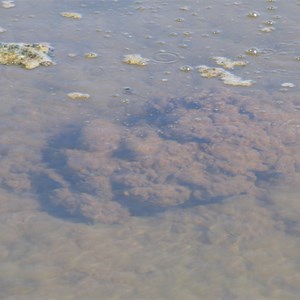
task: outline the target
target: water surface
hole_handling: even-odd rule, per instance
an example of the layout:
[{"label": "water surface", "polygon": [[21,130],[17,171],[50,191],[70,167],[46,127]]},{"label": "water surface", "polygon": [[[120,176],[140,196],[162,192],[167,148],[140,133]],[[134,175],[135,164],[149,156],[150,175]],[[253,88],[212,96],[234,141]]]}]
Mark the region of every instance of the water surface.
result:
[{"label": "water surface", "polygon": [[[55,49],[55,66],[27,70],[14,66],[1,66],[0,224],[0,238],[0,294],[2,299],[297,299],[300,293],[299,259],[300,229],[299,219],[300,139],[299,62],[298,20],[300,1],[190,1],[41,1],[15,1],[15,8],[0,10],[0,26],[7,30],[1,34],[1,42],[49,42]],[[247,60],[250,64],[229,71],[242,78],[256,81],[252,87],[226,86],[221,80],[202,78],[195,68],[199,65],[217,66],[211,58],[215,56]],[[135,53],[149,59],[149,64],[142,67],[123,63],[123,55]],[[91,94],[90,100],[72,101],[66,94],[75,91]],[[82,13],[82,20],[65,19],[59,14],[65,11]],[[99,55],[92,60],[85,57],[87,52],[95,52]],[[180,71],[181,66],[190,66],[191,72]],[[249,55],[249,49],[257,49],[257,55]],[[265,27],[272,27],[271,32],[261,32]],[[258,18],[249,17],[254,11]]]}]

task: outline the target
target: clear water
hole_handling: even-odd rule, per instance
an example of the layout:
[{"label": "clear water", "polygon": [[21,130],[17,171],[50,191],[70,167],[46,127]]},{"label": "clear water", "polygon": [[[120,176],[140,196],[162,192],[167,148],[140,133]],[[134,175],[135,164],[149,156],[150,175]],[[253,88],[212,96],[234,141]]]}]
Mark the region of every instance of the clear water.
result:
[{"label": "clear water", "polygon": [[[219,0],[127,1],[18,1],[13,8],[0,10],[0,26],[7,30],[1,34],[1,42],[47,42],[54,46],[56,65],[27,70],[14,66],[1,66],[0,175],[0,299],[299,299],[300,283],[299,251],[300,243],[299,203],[300,157],[299,43],[298,36],[300,1],[223,1]],[[256,81],[252,87],[227,86],[218,79],[202,78],[195,68],[199,65],[217,66],[212,59],[215,55],[247,60],[250,64],[229,71],[236,75]],[[128,65],[122,62],[124,55],[136,53],[150,60],[147,66]],[[66,94],[76,91],[91,94],[88,100],[70,100]],[[83,14],[80,20],[67,19],[59,15],[64,10]],[[90,60],[83,55],[88,52],[96,52],[99,56]],[[246,50],[258,48],[258,55],[248,55]],[[260,31],[271,24],[274,29],[270,33]],[[247,15],[255,10],[259,15],[256,19]],[[180,68],[187,65],[193,69],[183,73]]]}]

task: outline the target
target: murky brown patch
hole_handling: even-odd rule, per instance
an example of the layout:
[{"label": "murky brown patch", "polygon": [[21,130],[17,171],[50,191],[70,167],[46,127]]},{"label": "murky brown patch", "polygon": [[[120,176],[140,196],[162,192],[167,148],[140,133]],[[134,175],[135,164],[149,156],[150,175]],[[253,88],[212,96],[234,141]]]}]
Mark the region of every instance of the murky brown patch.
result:
[{"label": "murky brown patch", "polygon": [[[215,92],[207,91],[180,99],[152,99],[139,114],[123,119],[123,125],[103,119],[96,119],[71,133],[70,145],[66,144],[66,136],[55,137],[50,144],[50,149],[45,148],[45,163],[50,169],[42,170],[33,182],[33,186],[38,186],[43,195],[48,194],[47,202],[61,206],[74,216],[82,217],[94,222],[119,222],[131,215],[142,215],[165,210],[169,207],[188,207],[192,205],[215,203],[230,196],[243,195],[257,196],[263,192],[263,187],[285,182],[298,182],[300,165],[299,148],[300,127],[296,121],[299,113],[293,110],[293,105],[283,107],[267,101],[266,94],[259,95],[261,104],[254,104],[251,97],[238,95],[229,91]],[[47,191],[47,181],[51,182]]]}]

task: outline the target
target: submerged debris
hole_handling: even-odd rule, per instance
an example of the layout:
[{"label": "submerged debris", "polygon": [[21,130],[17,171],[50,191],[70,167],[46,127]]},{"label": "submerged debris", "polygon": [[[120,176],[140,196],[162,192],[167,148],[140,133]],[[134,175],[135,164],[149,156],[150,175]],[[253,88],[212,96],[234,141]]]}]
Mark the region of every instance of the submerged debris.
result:
[{"label": "submerged debris", "polygon": [[232,69],[237,66],[244,66],[248,65],[248,62],[246,61],[240,60],[234,61],[228,58],[224,57],[215,57],[211,58],[219,65],[222,66],[227,69]]},{"label": "submerged debris", "polygon": [[255,11],[252,11],[250,12],[246,15],[250,18],[254,18],[252,19],[258,18],[260,14],[259,13]]},{"label": "submerged debris", "polygon": [[81,19],[82,17],[83,16],[79,13],[71,12],[61,12],[60,15],[67,18],[76,19]]},{"label": "submerged debris", "polygon": [[180,69],[182,72],[187,72],[185,73],[192,71],[193,69],[193,67],[188,65],[183,65],[185,66],[181,66]]},{"label": "submerged debris", "polygon": [[237,76],[222,68],[209,67],[204,65],[201,65],[197,67],[197,68],[201,76],[206,78],[210,78],[219,77],[226,85],[241,86],[250,86],[254,84],[254,80],[244,80]]},{"label": "submerged debris", "polygon": [[128,64],[135,65],[144,66],[148,64],[149,60],[150,59],[144,58],[139,54],[127,54],[129,55],[124,55],[123,62]]},{"label": "submerged debris", "polygon": [[36,43],[32,44],[20,43],[0,43],[0,64],[9,65],[18,65],[23,67],[27,69],[32,69],[37,67],[41,65],[46,66],[53,65],[54,63],[51,57],[51,53],[55,50],[47,43]]},{"label": "submerged debris", "polygon": [[252,47],[248,49],[244,52],[248,55],[251,56],[257,56],[261,54],[262,52],[261,50],[255,47]]}]

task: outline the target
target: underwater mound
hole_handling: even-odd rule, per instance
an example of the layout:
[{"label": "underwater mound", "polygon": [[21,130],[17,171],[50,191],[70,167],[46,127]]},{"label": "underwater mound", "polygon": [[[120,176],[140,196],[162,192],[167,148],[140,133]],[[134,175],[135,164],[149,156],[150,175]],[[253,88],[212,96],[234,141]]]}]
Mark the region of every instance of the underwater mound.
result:
[{"label": "underwater mound", "polygon": [[152,99],[137,113],[124,118],[120,124],[104,119],[95,119],[73,132],[72,144],[66,144],[64,134],[53,138],[43,152],[47,154],[43,162],[47,167],[37,176],[51,182],[46,199],[49,205],[64,210],[67,214],[89,222],[119,223],[132,216],[146,216],[175,207],[182,208],[198,205],[209,205],[223,200],[231,196],[246,195],[256,196],[264,192],[266,187],[282,182],[289,181],[297,182],[300,176],[299,129],[291,120],[299,118],[298,112],[289,108],[285,109],[263,98],[259,104],[248,96],[238,95],[228,91],[220,93],[206,91],[183,98]]}]

